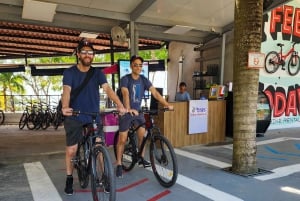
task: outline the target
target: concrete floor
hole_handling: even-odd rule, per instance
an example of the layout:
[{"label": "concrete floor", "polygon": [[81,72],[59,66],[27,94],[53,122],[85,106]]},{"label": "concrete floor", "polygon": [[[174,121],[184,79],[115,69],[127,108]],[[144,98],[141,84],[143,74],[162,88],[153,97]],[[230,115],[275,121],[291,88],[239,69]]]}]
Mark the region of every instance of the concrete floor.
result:
[{"label": "concrete floor", "polygon": [[[199,145],[184,147],[175,150],[177,157],[179,169],[179,176],[176,184],[170,188],[166,189],[159,185],[152,172],[142,168],[135,167],[132,171],[125,173],[123,179],[117,179],[117,201],[180,201],[184,200],[197,201],[217,200],[224,201],[244,200],[249,201],[293,201],[300,200],[300,129],[286,129],[284,130],[276,130],[267,132],[264,137],[257,138],[257,162],[259,167],[271,171],[271,173],[247,177],[234,174],[223,170],[231,165],[232,145],[229,138],[227,143],[209,146]],[[61,126],[56,132],[52,127],[45,131],[37,131],[19,130],[17,126],[0,126],[0,200],[7,201],[51,201],[92,201],[90,189],[80,189],[75,173],[74,189],[76,193],[72,196],[66,196],[63,192],[65,181],[64,152],[65,141],[64,130]],[[34,175],[42,168],[51,182],[56,193],[47,194],[51,189],[43,185],[38,194],[44,196],[41,200],[32,186],[32,179],[28,174],[28,165]],[[114,157],[110,146],[111,157]],[[38,178],[35,182],[42,182]]]}]

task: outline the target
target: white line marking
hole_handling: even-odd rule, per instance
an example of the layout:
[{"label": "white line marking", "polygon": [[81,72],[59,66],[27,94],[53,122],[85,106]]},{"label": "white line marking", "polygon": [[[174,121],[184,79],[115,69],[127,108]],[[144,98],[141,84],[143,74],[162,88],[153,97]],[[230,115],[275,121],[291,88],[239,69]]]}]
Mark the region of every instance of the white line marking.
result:
[{"label": "white line marking", "polygon": [[181,155],[188,158],[198,161],[214,166],[221,168],[231,167],[231,164],[223,162],[206,157],[196,154],[195,154],[185,151],[178,149],[174,149],[176,154]]},{"label": "white line marking", "polygon": [[[262,145],[267,144],[276,143],[284,141],[293,140],[300,140],[300,138],[286,137],[282,137],[278,138],[272,139],[260,141],[255,144],[258,145]],[[228,145],[221,146],[224,148],[232,149],[232,144]]]},{"label": "white line marking", "polygon": [[216,201],[241,201],[243,200],[239,198],[232,195],[219,190],[194,180],[179,174],[176,183],[197,193],[203,196],[213,200]]},{"label": "white line marking", "polygon": [[[183,187],[195,192],[196,193],[215,201],[243,201],[243,200],[239,198],[225,192],[219,190],[197,181],[180,174],[178,174],[176,184],[183,186]],[[157,170],[166,169],[163,167],[158,167],[157,165]],[[152,168],[148,166],[147,170],[152,171]],[[168,172],[173,172],[169,170],[168,170]],[[163,173],[159,174],[162,175]]]},{"label": "white line marking", "polygon": [[286,166],[278,168],[271,170],[271,171],[275,173],[273,173],[265,175],[253,177],[255,178],[262,181],[274,179],[282,177],[287,176],[296,172],[299,172],[300,170],[300,164],[296,164],[294,165]]},{"label": "white line marking", "polygon": [[[287,176],[296,172],[300,172],[300,164],[296,164],[294,165],[286,166],[270,170],[275,173],[253,177],[256,179],[264,181],[282,177]],[[222,162],[206,157],[196,154],[195,154],[185,151],[178,149],[174,149],[176,154],[198,161],[214,166],[221,168],[231,167],[231,164]],[[274,143],[291,140],[300,140],[300,138],[284,137],[279,137],[281,138],[272,139],[258,142],[257,145],[262,145],[267,144]],[[232,149],[232,145],[225,145],[221,147]]]},{"label": "white line marking", "polygon": [[57,190],[48,175],[43,166],[40,162],[35,162],[33,163],[24,163],[24,166],[28,181],[30,186],[34,201],[62,201],[62,199],[57,191]]}]

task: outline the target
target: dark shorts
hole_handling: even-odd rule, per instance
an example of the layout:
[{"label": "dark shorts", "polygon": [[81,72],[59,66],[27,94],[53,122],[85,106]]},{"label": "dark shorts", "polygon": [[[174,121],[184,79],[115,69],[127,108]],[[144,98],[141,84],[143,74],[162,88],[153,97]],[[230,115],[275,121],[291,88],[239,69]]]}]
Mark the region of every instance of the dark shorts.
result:
[{"label": "dark shorts", "polygon": [[141,114],[137,116],[135,116],[130,114],[126,114],[119,117],[119,130],[120,132],[124,132],[124,131],[128,130],[131,125],[131,122],[134,121],[134,125],[137,126],[141,124],[143,124],[142,128],[143,127],[145,127],[145,119],[143,114]]},{"label": "dark shorts", "polygon": [[83,124],[80,122],[76,120],[69,118],[65,118],[64,121],[64,126],[66,133],[66,145],[69,146],[75,145],[81,140],[82,136],[82,128]]}]

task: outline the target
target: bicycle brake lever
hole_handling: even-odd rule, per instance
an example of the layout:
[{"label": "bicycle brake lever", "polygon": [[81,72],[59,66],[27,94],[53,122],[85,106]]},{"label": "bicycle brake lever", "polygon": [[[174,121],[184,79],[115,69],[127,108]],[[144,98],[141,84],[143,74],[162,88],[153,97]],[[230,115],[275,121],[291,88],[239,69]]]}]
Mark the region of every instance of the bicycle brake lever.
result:
[{"label": "bicycle brake lever", "polygon": [[74,110],[73,112],[72,110],[72,116],[78,116],[80,113],[80,111],[78,111]]}]

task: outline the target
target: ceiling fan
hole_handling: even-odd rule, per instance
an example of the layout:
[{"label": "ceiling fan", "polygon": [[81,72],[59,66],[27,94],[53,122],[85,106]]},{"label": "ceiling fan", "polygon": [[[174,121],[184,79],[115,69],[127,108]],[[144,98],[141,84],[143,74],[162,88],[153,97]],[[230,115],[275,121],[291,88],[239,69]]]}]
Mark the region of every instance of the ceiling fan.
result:
[{"label": "ceiling fan", "polygon": [[113,41],[116,41],[122,44],[126,43],[127,41],[128,43],[127,35],[124,29],[123,29],[119,26],[114,26],[113,28],[112,26],[111,33],[111,37]]}]

